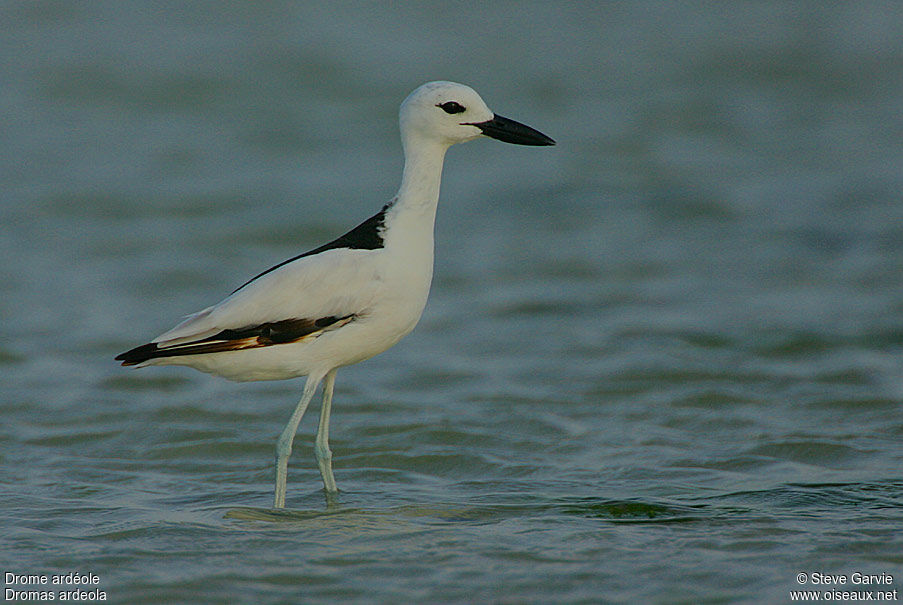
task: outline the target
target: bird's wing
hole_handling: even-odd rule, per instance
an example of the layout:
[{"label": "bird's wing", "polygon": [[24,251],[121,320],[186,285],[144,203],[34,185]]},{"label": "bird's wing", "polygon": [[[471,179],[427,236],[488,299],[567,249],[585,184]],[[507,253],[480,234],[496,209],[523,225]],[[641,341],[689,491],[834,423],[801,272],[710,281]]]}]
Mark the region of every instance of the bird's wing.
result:
[{"label": "bird's wing", "polygon": [[237,337],[243,332],[266,325],[268,330],[286,334],[316,331],[308,328],[318,328],[365,312],[372,304],[381,286],[378,269],[373,259],[380,251],[345,249],[328,250],[316,255],[302,257],[281,266],[256,278],[219,303],[187,317],[176,326],[153,340],[158,349],[182,345],[207,339],[227,330]]}]

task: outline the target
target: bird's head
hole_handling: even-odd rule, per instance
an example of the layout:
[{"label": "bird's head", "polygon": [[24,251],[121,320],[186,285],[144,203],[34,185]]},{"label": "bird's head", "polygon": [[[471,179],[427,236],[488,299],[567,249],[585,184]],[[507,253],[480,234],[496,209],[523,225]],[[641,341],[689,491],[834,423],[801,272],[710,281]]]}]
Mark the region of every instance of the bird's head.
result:
[{"label": "bird's head", "polygon": [[437,141],[448,146],[474,139],[480,136],[488,136],[505,142],[526,145],[555,145],[553,139],[528,126],[493,113],[479,95],[470,87],[456,83],[444,81],[428,82],[414,90],[403,102],[400,109],[400,122],[403,140],[413,138]]}]

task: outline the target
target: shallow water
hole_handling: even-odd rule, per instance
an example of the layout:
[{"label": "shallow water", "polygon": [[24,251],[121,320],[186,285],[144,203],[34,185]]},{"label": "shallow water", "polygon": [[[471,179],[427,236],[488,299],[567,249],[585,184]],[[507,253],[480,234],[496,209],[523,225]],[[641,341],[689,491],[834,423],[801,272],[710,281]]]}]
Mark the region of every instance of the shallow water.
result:
[{"label": "shallow water", "polygon": [[[692,2],[663,7],[641,2],[592,7],[501,3],[470,10],[438,2],[392,13],[352,4],[311,9],[277,2],[261,7],[134,3],[52,4],[21,2],[0,8],[0,58],[4,195],[0,196],[0,371],[0,473],[0,561],[5,574],[94,573],[111,603],[199,602],[788,602],[791,590],[830,588],[796,580],[799,573],[840,574],[847,589],[900,590],[903,573],[903,132],[903,11],[898,3],[752,3],[725,8]],[[329,239],[370,215],[392,196],[401,172],[396,105],[417,84],[437,77],[471,83],[498,112],[534,126],[559,140],[556,148],[531,149],[480,140],[449,152],[437,227],[436,276],[429,305],[415,333],[378,358],[339,372],[331,435],[339,496],[325,499],[312,453],[315,409],[302,423],[289,469],[287,511],[271,512],[273,447],[300,393],[300,381],[236,384],[181,369],[126,370],[111,357],[168,329],[181,316],[215,302],[260,270]],[[852,586],[854,572],[892,575],[891,585]]]}]

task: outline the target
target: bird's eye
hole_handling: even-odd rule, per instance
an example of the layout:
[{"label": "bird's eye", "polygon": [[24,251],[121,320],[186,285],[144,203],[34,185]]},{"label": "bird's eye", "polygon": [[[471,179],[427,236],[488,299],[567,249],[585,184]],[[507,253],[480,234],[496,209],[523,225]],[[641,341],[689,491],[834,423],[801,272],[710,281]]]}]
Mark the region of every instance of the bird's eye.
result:
[{"label": "bird's eye", "polygon": [[454,114],[463,112],[467,109],[465,107],[454,101],[450,101],[436,105],[449,114]]}]

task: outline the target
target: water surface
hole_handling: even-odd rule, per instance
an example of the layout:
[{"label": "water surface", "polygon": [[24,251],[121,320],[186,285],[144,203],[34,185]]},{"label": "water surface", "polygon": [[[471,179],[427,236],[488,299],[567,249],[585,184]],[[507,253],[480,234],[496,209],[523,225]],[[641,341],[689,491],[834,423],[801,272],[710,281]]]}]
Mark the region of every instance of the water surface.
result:
[{"label": "water surface", "polygon": [[[803,573],[890,573],[899,590],[903,554],[903,169],[903,11],[898,3],[785,3],[568,6],[544,3],[498,3],[471,9],[432,2],[394,11],[349,4],[323,6],[98,2],[91,5],[13,2],[0,9],[0,92],[3,192],[0,198],[0,410],[0,554],[4,573],[96,573],[110,603],[432,602],[787,602]],[[274,443],[301,391],[300,381],[236,384],[181,369],[123,370],[111,358],[169,328],[179,317],[215,302],[264,268],[331,239],[375,212],[393,194],[402,170],[396,120],[397,104],[419,83],[440,77],[472,84],[498,112],[533,125],[559,141],[555,148],[532,149],[479,140],[449,152],[438,219],[436,276],[429,305],[416,331],[388,353],[339,373],[331,434],[339,496],[325,500],[312,452],[316,410],[302,422],[289,470],[287,511],[270,512]]]}]

